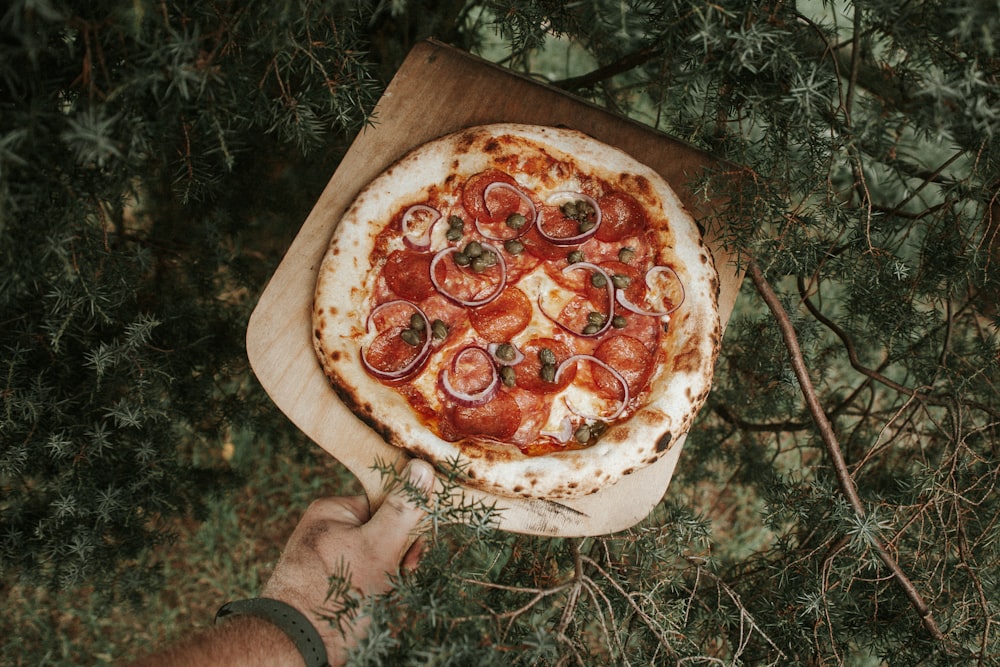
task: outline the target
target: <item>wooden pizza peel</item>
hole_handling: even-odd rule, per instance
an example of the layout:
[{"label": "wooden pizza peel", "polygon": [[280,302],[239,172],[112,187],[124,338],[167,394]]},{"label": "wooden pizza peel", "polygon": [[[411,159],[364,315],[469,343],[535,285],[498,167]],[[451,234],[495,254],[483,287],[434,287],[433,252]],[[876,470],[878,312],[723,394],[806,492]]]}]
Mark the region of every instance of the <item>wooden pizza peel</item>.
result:
[{"label": "wooden pizza peel", "polygon": [[[665,176],[697,220],[704,207],[686,186],[690,179],[717,162],[705,153],[654,130],[438,42],[428,41],[415,46],[385,91],[376,108],[374,122],[356,137],[265,289],[249,321],[246,341],[248,357],[255,374],[276,405],[311,439],[346,466],[359,479],[373,504],[380,503],[385,493],[383,475],[374,467],[377,462],[392,462],[400,469],[407,459],[405,453],[389,445],[353,415],[335,395],[317,361],[312,345],[311,306],[318,269],[340,217],[365,185],[411,149],[430,140],[469,126],[497,122],[509,122],[570,127],[621,149]],[[482,501],[499,509],[499,527],[508,531],[553,536],[583,536],[607,534],[627,528],[642,520],[663,497],[683,449],[681,436],[663,459],[588,497],[567,501],[507,499],[465,489],[466,502]],[[721,246],[707,238],[720,274],[720,313],[724,329],[735,302],[742,276]]]}]

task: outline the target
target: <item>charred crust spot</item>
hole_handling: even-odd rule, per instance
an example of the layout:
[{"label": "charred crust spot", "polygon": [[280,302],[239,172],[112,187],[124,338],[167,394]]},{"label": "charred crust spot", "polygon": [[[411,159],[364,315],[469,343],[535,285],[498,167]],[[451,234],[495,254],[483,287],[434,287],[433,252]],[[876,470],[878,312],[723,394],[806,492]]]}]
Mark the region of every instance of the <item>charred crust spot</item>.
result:
[{"label": "charred crust spot", "polygon": [[703,254],[700,255],[700,259],[703,264],[708,264],[709,260],[707,255],[703,253]]},{"label": "charred crust spot", "polygon": [[342,358],[342,354],[339,350],[335,350],[330,353],[329,357],[332,361],[336,362],[340,360]]},{"label": "charred crust spot", "polygon": [[624,470],[622,474],[624,475],[628,475],[632,474],[635,470],[634,468],[629,468],[625,470]]},{"label": "charred crust spot", "polygon": [[673,368],[675,372],[692,372],[698,369],[700,356],[697,347],[693,343],[677,354],[674,359]]},{"label": "charred crust spot", "polygon": [[671,432],[667,431],[657,440],[656,447],[656,451],[661,453],[665,451],[669,446],[672,440],[672,436]]},{"label": "charred crust spot", "polygon": [[651,192],[652,188],[649,182],[645,177],[641,176],[636,176],[634,179],[634,186],[638,192],[643,195],[648,196]]},{"label": "charred crust spot", "polygon": [[494,153],[502,149],[502,147],[499,141],[494,138],[492,138],[486,142],[483,147],[483,151],[489,153]]},{"label": "charred crust spot", "polygon": [[524,491],[524,487],[520,485],[517,485],[511,490],[515,493],[521,493]]}]

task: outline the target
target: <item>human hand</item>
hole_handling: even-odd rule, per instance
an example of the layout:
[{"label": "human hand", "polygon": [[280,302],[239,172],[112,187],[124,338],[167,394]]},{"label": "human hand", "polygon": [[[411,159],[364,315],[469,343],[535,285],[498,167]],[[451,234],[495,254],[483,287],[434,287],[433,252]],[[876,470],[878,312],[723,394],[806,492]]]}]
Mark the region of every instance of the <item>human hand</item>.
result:
[{"label": "human hand", "polygon": [[[262,591],[263,596],[283,601],[295,607],[315,624],[325,644],[331,665],[340,664],[346,657],[346,651],[365,630],[357,621],[349,628],[342,629],[317,617],[324,607],[330,606],[327,599],[331,578],[347,572],[352,590],[363,596],[377,595],[389,591],[392,576],[402,569],[416,568],[422,549],[422,540],[416,532],[426,513],[411,502],[401,484],[392,490],[375,513],[371,515],[366,497],[330,497],[314,501],[306,511],[290,538],[274,572]],[[423,492],[428,493],[433,489],[434,473],[430,464],[414,458],[402,473],[402,478]]]}]

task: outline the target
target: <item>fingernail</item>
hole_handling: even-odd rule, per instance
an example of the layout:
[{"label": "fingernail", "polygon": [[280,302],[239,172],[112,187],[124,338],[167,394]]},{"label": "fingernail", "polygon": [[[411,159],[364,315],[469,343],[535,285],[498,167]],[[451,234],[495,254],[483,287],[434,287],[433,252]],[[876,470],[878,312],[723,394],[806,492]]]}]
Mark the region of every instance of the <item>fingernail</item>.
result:
[{"label": "fingernail", "polygon": [[419,459],[415,459],[410,461],[407,467],[407,478],[413,485],[425,491],[430,491],[432,485],[433,475],[433,468],[426,462]]}]

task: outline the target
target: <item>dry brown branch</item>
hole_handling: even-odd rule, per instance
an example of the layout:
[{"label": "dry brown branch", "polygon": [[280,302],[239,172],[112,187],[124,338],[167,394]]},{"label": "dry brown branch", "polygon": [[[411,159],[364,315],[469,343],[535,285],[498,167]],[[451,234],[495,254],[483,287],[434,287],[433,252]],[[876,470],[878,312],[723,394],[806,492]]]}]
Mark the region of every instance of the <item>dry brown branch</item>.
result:
[{"label": "dry brown branch", "polygon": [[[866,516],[866,511],[847,466],[837,437],[814,388],[791,320],[770,284],[755,261],[749,261],[747,268],[747,273],[775,319],[790,357],[795,375],[798,381],[806,404],[824,443],[838,480],[839,488],[853,510],[860,519]],[[946,638],[935,621],[932,610],[912,582],[877,536],[873,535],[870,544],[907,596],[929,634],[937,640],[946,643]]]}]

